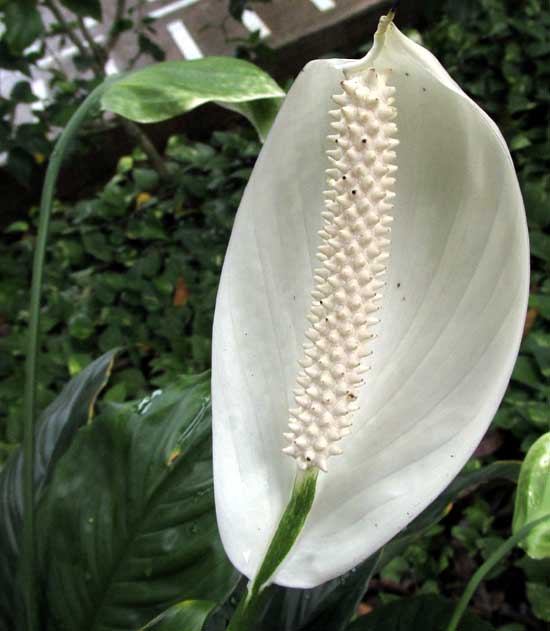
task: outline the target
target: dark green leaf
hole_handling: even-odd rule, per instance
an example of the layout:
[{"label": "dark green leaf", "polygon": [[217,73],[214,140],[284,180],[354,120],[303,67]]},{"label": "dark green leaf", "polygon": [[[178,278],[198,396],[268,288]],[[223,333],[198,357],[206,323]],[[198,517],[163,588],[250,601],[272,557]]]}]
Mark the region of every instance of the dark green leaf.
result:
[{"label": "dark green leaf", "polygon": [[174,605],[143,627],[142,631],[200,631],[204,622],[209,614],[215,606],[214,602],[202,600],[186,600],[182,602]]},{"label": "dark green leaf", "polygon": [[32,44],[44,31],[44,27],[40,13],[32,0],[16,0],[8,3],[4,10],[4,21],[6,29],[4,37],[10,49],[14,54],[21,53],[24,49]]},{"label": "dark green leaf", "polygon": [[550,622],[550,586],[541,583],[531,582],[526,583],[527,592],[527,596],[533,610],[533,613],[540,619],[547,622]]},{"label": "dark green leaf", "polygon": [[31,86],[29,82],[25,81],[18,81],[13,87],[11,91],[10,98],[22,103],[31,103],[37,101],[37,97],[33,94]]},{"label": "dark green leaf", "polygon": [[550,262],[550,236],[545,234],[540,231],[532,231],[530,234],[530,238],[531,254],[536,257],[548,262]]},{"label": "dark green leaf", "polygon": [[512,138],[509,144],[510,151],[515,151],[523,149],[530,146],[532,144],[528,137],[524,134],[519,134]]},{"label": "dark green leaf", "polygon": [[[116,351],[110,351],[92,363],[66,385],[62,392],[41,415],[37,422],[35,441],[35,468],[34,473],[35,499],[39,500],[45,483],[51,475],[55,464],[67,448],[75,431],[90,419],[96,397],[107,381]],[[0,581],[2,585],[0,600],[0,629],[3,623],[8,627],[14,613],[15,589],[14,585],[17,562],[19,555],[19,536],[23,519],[23,455],[21,450],[17,448],[0,474],[0,503],[2,507],[0,518]]]},{"label": "dark green leaf", "polygon": [[282,103],[282,98],[271,98],[239,103],[227,103],[220,102],[221,105],[246,117],[255,127],[262,142],[264,142]]},{"label": "dark green leaf", "polygon": [[550,321],[550,294],[530,294],[529,305],[538,309],[542,317]]},{"label": "dark green leaf", "polygon": [[138,168],[133,169],[133,178],[136,184],[140,190],[145,191],[151,191],[155,189],[158,185],[159,181],[159,177],[156,171],[152,169]]},{"label": "dark green leaf", "polygon": [[155,61],[159,62],[164,60],[166,55],[163,49],[156,43],[153,40],[142,33],[139,33],[138,38],[138,46],[141,51],[146,54],[150,55]]},{"label": "dark green leaf", "polygon": [[512,375],[512,379],[524,385],[534,388],[538,388],[541,380],[537,374],[536,367],[532,359],[524,355],[520,355],[517,360]]},{"label": "dark green leaf", "polygon": [[91,17],[98,21],[101,21],[102,15],[100,0],[60,0],[61,4],[80,17]]},{"label": "dark green leaf", "polygon": [[34,161],[28,152],[18,147],[16,147],[9,152],[6,168],[23,187],[28,187],[34,168]]},{"label": "dark green leaf", "polygon": [[183,379],[166,391],[138,404],[112,405],[89,426],[81,430],[57,467],[37,515],[41,524],[38,546],[43,576],[47,577],[47,608],[55,628],[103,631],[138,628],[172,605],[182,600],[207,599],[220,602],[234,586],[238,575],[226,558],[217,532],[213,501],[210,426],[209,375]]},{"label": "dark green leaf", "polygon": [[306,590],[272,587],[269,605],[261,626],[262,631],[319,631],[340,631],[345,628],[354,614],[361,599],[367,590],[370,579],[377,568],[380,553],[376,553],[369,559],[353,570],[344,575],[315,588]]},{"label": "dark green leaf", "polygon": [[69,320],[69,332],[71,336],[77,339],[82,340],[88,339],[94,332],[94,325],[91,319],[85,313],[77,313]]},{"label": "dark green leaf", "polygon": [[[348,631],[445,631],[452,615],[455,606],[450,600],[434,595],[423,595],[414,597],[400,599],[389,604],[376,609],[371,613],[360,618],[348,627]],[[493,631],[493,626],[468,612],[463,616],[459,629],[466,631]]]}]

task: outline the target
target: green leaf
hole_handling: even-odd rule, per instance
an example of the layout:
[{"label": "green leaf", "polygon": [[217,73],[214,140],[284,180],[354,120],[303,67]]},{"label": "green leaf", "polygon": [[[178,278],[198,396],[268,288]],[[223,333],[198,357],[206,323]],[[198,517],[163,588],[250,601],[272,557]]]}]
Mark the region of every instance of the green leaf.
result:
[{"label": "green leaf", "polygon": [[119,114],[136,122],[149,123],[162,121],[187,112],[202,104],[213,101],[224,107],[240,112],[250,120],[263,138],[267,133],[284,92],[269,75],[250,62],[230,57],[210,57],[202,59],[185,61],[171,61],[157,64],[135,71],[109,87],[102,98],[103,109]]},{"label": "green leaf", "polygon": [[166,56],[164,50],[154,41],[142,32],[138,34],[137,42],[138,40],[138,47],[141,52],[148,55],[158,62],[164,60]]},{"label": "green leaf", "polygon": [[93,322],[87,314],[81,312],[74,315],[69,321],[69,332],[70,336],[80,340],[85,340],[89,338],[93,335],[95,328]]},{"label": "green leaf", "polygon": [[102,18],[102,13],[100,0],[60,0],[61,4],[80,17],[91,17],[100,22]]},{"label": "green leaf", "polygon": [[262,142],[264,142],[276,116],[282,103],[282,98],[269,98],[235,104],[219,102],[219,105],[243,115],[250,121],[257,131]]},{"label": "green leaf", "polygon": [[[91,417],[95,400],[108,379],[116,351],[110,351],[92,363],[68,383],[60,394],[41,415],[37,422],[35,433],[35,460],[34,481],[36,502],[40,499],[44,485],[51,475],[55,464],[67,448],[75,431],[87,422]],[[0,503],[2,507],[0,518],[0,582],[2,586],[0,593],[0,628],[4,625],[9,628],[14,613],[15,577],[20,548],[19,536],[23,519],[23,452],[17,448],[0,474]]]},{"label": "green leaf", "polygon": [[136,184],[140,190],[145,191],[151,191],[158,187],[159,181],[159,177],[156,171],[152,169],[135,168],[133,172],[133,178]]},{"label": "green leaf", "polygon": [[527,590],[527,596],[533,610],[533,613],[540,619],[547,622],[550,622],[550,586],[534,582],[529,582],[526,584]]},{"label": "green leaf", "polygon": [[550,236],[540,231],[531,231],[529,236],[532,256],[536,257],[544,261],[550,262]]},{"label": "green leaf", "polygon": [[[444,631],[453,613],[454,605],[450,600],[435,595],[424,595],[401,599],[376,609],[371,613],[361,617],[348,627],[348,631]],[[467,612],[463,617],[460,624],[460,629],[471,631],[492,631],[493,627],[488,623]]]},{"label": "green leaf", "polygon": [[[517,532],[527,524],[546,515],[550,515],[550,432],[541,436],[531,447],[523,463],[520,474],[516,494],[513,522],[513,533]],[[550,557],[550,518],[531,530],[520,545],[532,559],[540,559]]]},{"label": "green leaf", "polygon": [[525,134],[521,133],[513,137],[510,141],[509,145],[510,151],[515,151],[523,149],[530,146],[532,144],[529,138]]},{"label": "green leaf", "polygon": [[18,233],[25,232],[29,230],[29,226],[28,222],[24,221],[17,221],[12,223],[6,228],[4,232],[8,234],[13,233]]},{"label": "green leaf", "polygon": [[235,585],[238,575],[226,558],[217,531],[214,510],[211,461],[209,378],[208,374],[182,380],[164,392],[148,398],[138,404],[112,405],[89,426],[81,430],[58,465],[38,513],[40,528],[38,550],[43,577],[47,577],[45,601],[54,628],[102,631],[139,628],[168,607],[184,599],[221,601]]},{"label": "green leaf", "polygon": [[533,361],[528,357],[524,355],[520,355],[517,360],[512,375],[512,379],[524,385],[529,386],[534,388],[538,388],[540,380],[539,376],[537,374],[536,368]]},{"label": "green leaf", "polygon": [[146,625],[141,631],[200,631],[204,622],[209,614],[215,606],[214,602],[203,600],[186,600],[171,607]]},{"label": "green leaf", "polygon": [[529,300],[529,305],[532,307],[537,307],[539,310],[543,318],[550,320],[550,294],[531,294]]},{"label": "green leaf", "polygon": [[13,87],[10,94],[10,99],[23,103],[33,103],[39,99],[33,94],[31,84],[27,81],[18,81]]},{"label": "green leaf", "polygon": [[44,27],[40,13],[32,0],[19,0],[16,2],[9,2],[4,9],[4,22],[6,29],[4,37],[12,53],[16,54],[20,53],[27,47],[33,43],[44,31]]},{"label": "green leaf", "polygon": [[340,631],[346,628],[347,624],[354,614],[361,599],[367,590],[371,577],[378,568],[380,551],[348,573],[313,589],[301,590],[273,586],[268,607],[261,626],[262,631],[293,631],[297,629],[304,631]]}]

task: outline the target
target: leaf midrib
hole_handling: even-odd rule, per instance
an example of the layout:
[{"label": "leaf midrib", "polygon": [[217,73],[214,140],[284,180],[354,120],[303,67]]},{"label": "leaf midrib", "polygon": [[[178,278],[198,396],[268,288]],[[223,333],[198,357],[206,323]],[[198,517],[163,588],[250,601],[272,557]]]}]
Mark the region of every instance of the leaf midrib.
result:
[{"label": "leaf midrib", "polygon": [[[120,552],[116,556],[102,590],[97,604],[92,613],[90,626],[88,627],[89,631],[99,631],[97,625],[111,586],[116,582],[116,577],[125,558],[127,558],[129,550],[137,538],[137,532],[148,523],[151,513],[150,507],[154,502],[164,491],[164,487],[171,475],[173,475],[178,468],[187,463],[187,459],[181,458],[175,462],[173,467],[167,468],[165,473],[157,485],[152,491],[150,497],[144,505],[143,510],[140,514],[141,516],[145,515],[143,520],[134,519],[134,524],[139,524],[125,539]],[[208,407],[208,404],[203,404],[192,420],[188,428],[183,433],[178,442],[183,443],[201,422]],[[203,439],[198,442],[195,449],[199,449],[209,438],[209,432]],[[212,475],[208,480],[212,483]]]}]

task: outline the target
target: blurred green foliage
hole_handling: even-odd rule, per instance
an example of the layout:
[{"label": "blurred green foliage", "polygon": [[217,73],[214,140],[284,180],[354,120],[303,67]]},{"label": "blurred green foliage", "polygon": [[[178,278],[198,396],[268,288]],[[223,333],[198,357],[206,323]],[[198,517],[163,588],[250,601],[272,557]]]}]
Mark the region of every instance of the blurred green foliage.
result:
[{"label": "blurred green foliage", "polygon": [[[166,153],[173,182],[161,185],[156,172],[150,169],[139,151],[120,159],[116,174],[95,197],[83,200],[72,206],[56,203],[48,248],[42,317],[42,350],[40,360],[39,407],[43,409],[70,375],[74,375],[99,354],[118,345],[128,349],[127,361],[118,367],[106,397],[114,402],[143,396],[149,387],[165,385],[179,373],[197,373],[209,367],[211,327],[219,274],[234,215],[260,145],[251,129],[236,133],[214,132],[210,144],[190,143],[181,137],[170,138]],[[28,313],[28,292],[38,209],[33,209],[28,220],[15,222],[4,231],[0,267],[8,272],[0,285],[0,442],[20,441],[20,414],[23,386],[23,364]]]}]

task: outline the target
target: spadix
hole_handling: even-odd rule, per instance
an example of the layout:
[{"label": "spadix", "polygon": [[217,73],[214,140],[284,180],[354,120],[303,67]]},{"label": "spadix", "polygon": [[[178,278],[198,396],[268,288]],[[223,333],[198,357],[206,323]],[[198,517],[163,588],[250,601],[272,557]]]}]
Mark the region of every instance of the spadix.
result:
[{"label": "spadix", "polygon": [[319,475],[315,499],[302,533],[271,579],[278,584],[310,588],[345,572],[377,550],[425,508],[460,470],[484,434],[503,396],[518,351],[528,295],[528,241],[522,200],[509,153],[496,125],[467,97],[430,53],[410,40],[383,19],[371,50],[363,60],[321,60],[309,63],[296,80],[274,124],[252,174],[237,215],[222,274],[214,324],[213,375],[214,471],[218,524],[227,553],[237,568],[251,579],[256,573],[286,505],[298,468],[328,470]]},{"label": "spadix", "polygon": [[294,394],[297,407],[290,410],[289,431],[284,434],[290,444],[282,451],[295,458],[300,469],[315,467],[327,472],[328,456],[341,454],[342,450],[336,443],[350,433],[351,416],[358,408],[356,401],[367,370],[368,343],[375,335],[370,329],[380,321],[374,316],[380,309],[381,291],[384,285],[380,278],[386,270],[390,230],[394,177],[390,176],[396,169],[394,148],[397,144],[394,99],[395,89],[387,84],[390,70],[379,72],[373,66],[340,82],[343,92],[332,98],[339,107],[330,112],[334,132],[327,138],[332,147],[327,153],[331,168],[327,169],[327,186],[323,229],[319,231],[321,242],[316,253],[322,264],[314,273],[315,288],[308,318],[311,324],[305,334],[304,352]]}]

